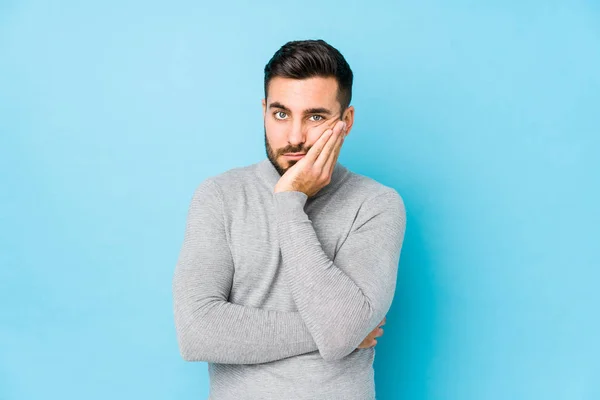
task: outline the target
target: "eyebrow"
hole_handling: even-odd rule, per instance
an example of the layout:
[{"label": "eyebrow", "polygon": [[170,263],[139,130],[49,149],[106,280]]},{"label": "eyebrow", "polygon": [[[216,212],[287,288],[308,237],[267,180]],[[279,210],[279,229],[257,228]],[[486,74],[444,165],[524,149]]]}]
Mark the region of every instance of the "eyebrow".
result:
[{"label": "eyebrow", "polygon": [[[317,107],[319,108],[311,108],[307,109],[303,112],[305,115],[310,114],[324,114],[331,115],[332,113],[329,109],[321,107]],[[269,104],[269,108],[279,108],[291,114],[291,110],[282,104],[276,101]]]}]

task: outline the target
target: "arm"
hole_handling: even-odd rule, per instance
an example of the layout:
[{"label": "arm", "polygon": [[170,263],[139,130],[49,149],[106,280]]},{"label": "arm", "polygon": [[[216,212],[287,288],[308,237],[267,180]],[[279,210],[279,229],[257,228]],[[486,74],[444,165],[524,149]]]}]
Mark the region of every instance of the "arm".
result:
[{"label": "arm", "polygon": [[284,264],[284,275],[299,311],[314,339],[323,358],[328,361],[341,359],[355,350],[368,333],[373,330],[389,310],[394,296],[399,258],[405,230],[406,216],[403,200],[395,190],[389,190],[365,202],[362,206],[348,236],[332,261],[324,252],[310,220],[304,211],[307,195],[299,191],[287,191],[274,193],[278,235]]},{"label": "arm", "polygon": [[317,350],[317,346],[298,312],[286,312],[248,307],[228,302],[229,294],[233,279],[234,267],[225,231],[221,198],[215,183],[206,179],[195,190],[188,212],[184,239],[178,259],[172,283],[175,323],[178,343],[181,355],[187,361],[204,361],[218,363],[243,364],[263,363]]}]

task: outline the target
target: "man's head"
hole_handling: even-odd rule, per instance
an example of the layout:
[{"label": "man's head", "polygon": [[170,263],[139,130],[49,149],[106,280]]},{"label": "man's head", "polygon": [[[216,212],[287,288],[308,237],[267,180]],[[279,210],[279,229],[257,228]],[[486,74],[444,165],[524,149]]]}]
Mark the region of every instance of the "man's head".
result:
[{"label": "man's head", "polygon": [[354,107],[349,105],[351,101],[353,74],[348,64],[339,51],[322,40],[289,41],[277,51],[265,67],[264,87],[265,97],[262,101],[264,122],[266,152],[269,159],[281,176],[298,160],[285,156],[286,153],[306,153],[325,130],[332,128],[339,119],[345,120],[348,134],[352,126],[354,117]]}]

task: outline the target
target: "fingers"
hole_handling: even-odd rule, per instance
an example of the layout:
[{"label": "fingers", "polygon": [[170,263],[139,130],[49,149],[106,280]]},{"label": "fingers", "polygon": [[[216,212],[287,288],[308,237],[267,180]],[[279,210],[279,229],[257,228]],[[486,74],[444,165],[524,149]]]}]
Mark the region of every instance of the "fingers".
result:
[{"label": "fingers", "polygon": [[361,344],[357,347],[360,348],[364,348],[373,347],[377,344],[377,340],[376,338],[380,337],[384,334],[384,330],[380,326],[376,328],[361,342]]},{"label": "fingers", "polygon": [[332,129],[327,129],[329,130],[324,131],[322,135],[317,140],[309,150],[303,159],[305,159],[310,162],[315,163],[320,154],[332,135],[333,131]]},{"label": "fingers", "polygon": [[338,133],[338,137],[333,149],[328,158],[324,167],[324,170],[328,172],[328,176],[331,176],[335,167],[335,165],[339,156],[340,151],[345,138],[345,130],[343,130]]},{"label": "fingers", "polygon": [[[332,129],[327,129],[316,141],[303,159],[307,159],[305,160],[311,162],[317,167],[322,168],[325,163],[325,161],[328,157],[330,150],[335,144],[336,134],[339,130],[343,122],[341,120],[334,125]],[[321,154],[324,158],[324,160],[320,159]],[[331,144],[328,143],[331,141]]]},{"label": "fingers", "polygon": [[342,130],[345,125],[344,121],[340,120],[336,124],[333,129],[333,133],[325,144],[322,150],[315,161],[315,167],[319,167],[323,171],[327,171],[329,174],[336,162],[334,162],[337,158],[337,154],[339,154],[339,150],[343,141],[344,136]]},{"label": "fingers", "polygon": [[371,347],[374,347],[378,342],[376,338],[379,337],[381,337],[383,334],[383,328],[377,328],[377,330],[371,342]]}]

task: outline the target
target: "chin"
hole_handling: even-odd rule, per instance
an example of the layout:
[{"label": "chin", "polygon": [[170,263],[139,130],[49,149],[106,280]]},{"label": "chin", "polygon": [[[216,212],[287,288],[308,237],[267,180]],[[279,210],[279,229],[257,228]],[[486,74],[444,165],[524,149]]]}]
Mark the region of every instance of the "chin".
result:
[{"label": "chin", "polygon": [[282,155],[278,157],[277,162],[278,166],[283,169],[286,168],[287,168],[291,165],[289,159],[288,161],[284,155]]}]

